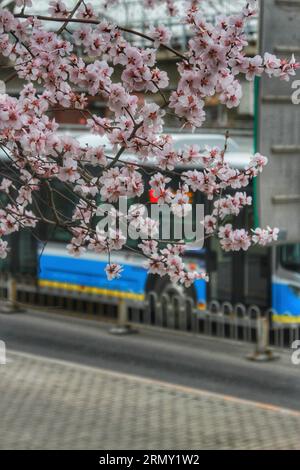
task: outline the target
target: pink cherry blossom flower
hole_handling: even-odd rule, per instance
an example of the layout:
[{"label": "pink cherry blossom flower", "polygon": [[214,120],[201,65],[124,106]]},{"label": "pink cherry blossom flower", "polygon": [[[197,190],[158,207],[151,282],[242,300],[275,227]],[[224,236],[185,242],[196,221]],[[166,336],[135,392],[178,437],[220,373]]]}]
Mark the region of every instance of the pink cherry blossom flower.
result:
[{"label": "pink cherry blossom flower", "polygon": [[116,279],[121,277],[121,273],[123,270],[122,266],[118,264],[114,263],[111,263],[106,265],[105,269],[107,276],[108,280],[111,280]]},{"label": "pink cherry blossom flower", "polygon": [[154,47],[158,47],[162,44],[168,44],[171,38],[171,33],[165,26],[161,25],[158,26],[150,28],[149,35],[153,40],[154,38]]},{"label": "pink cherry blossom flower", "polygon": [[2,259],[6,258],[9,250],[8,246],[8,242],[1,239],[0,240],[0,258]]},{"label": "pink cherry blossom flower", "polygon": [[59,0],[49,1],[49,13],[53,16],[61,17],[68,16],[68,11],[66,7],[65,3]]},{"label": "pink cherry blossom flower", "polygon": [[253,242],[260,245],[265,246],[269,244],[278,239],[279,229],[277,228],[271,229],[269,226],[265,229],[258,228],[254,230],[253,229],[253,233],[252,238]]}]

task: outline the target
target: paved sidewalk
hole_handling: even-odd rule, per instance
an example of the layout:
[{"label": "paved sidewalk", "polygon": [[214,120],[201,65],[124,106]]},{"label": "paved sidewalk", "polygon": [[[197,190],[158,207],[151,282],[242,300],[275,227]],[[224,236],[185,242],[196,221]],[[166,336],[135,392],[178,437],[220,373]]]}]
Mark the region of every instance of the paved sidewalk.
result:
[{"label": "paved sidewalk", "polygon": [[300,431],[300,413],[275,407],[159,382],[55,360],[18,353],[10,353],[8,363],[0,366],[0,449],[192,449],[300,449],[299,437]]}]

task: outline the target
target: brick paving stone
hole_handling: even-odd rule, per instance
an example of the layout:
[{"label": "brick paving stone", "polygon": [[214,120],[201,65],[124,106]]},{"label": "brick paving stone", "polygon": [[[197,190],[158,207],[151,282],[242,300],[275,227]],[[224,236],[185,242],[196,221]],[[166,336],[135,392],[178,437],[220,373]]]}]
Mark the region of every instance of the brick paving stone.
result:
[{"label": "brick paving stone", "polygon": [[207,393],[203,393],[171,385],[164,385],[155,381],[140,379],[106,371],[14,352],[8,364],[0,366],[0,449],[131,449],[300,449],[299,437],[300,431],[300,414],[262,406]]}]

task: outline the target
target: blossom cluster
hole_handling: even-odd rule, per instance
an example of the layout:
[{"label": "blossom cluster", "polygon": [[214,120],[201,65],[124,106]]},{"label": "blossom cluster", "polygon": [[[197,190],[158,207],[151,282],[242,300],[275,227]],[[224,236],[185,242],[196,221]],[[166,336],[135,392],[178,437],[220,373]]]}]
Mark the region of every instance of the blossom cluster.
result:
[{"label": "blossom cluster", "polygon": [[238,76],[242,73],[250,81],[264,73],[288,81],[291,76],[295,75],[295,71],[298,66],[293,56],[290,61],[278,59],[275,55],[267,53],[263,56],[247,57],[243,51],[247,43],[245,32],[245,22],[256,13],[257,1],[249,1],[241,14],[227,17],[223,16],[218,17],[215,26],[204,20],[202,12],[196,8],[191,8],[187,14],[186,21],[190,26],[194,34],[188,45],[187,57],[189,61],[181,61],[178,66],[180,77],[176,91],[171,94],[170,105],[178,115],[194,127],[200,127],[205,119],[205,98],[219,93],[219,100],[230,109],[239,105],[242,95],[242,88]]},{"label": "blossom cluster", "polygon": [[[192,1],[185,20],[192,34],[185,54],[180,53],[170,47],[171,32],[161,24],[142,34],[148,46],[139,48],[134,41],[139,32],[110,23],[99,15],[91,3],[79,2],[71,12],[61,0],[49,2],[48,16],[30,15],[31,0],[17,0],[14,13],[4,8],[0,9],[0,54],[9,60],[17,77],[26,82],[17,98],[4,93],[0,95],[0,147],[4,153],[0,192],[5,197],[1,200],[0,257],[7,256],[8,244],[4,237],[23,228],[34,229],[40,223],[65,229],[72,237],[68,248],[72,254],[80,255],[86,251],[105,252],[109,256],[111,251],[122,249],[126,244],[121,232],[111,231],[105,234],[97,232],[98,201],[116,202],[122,196],[139,199],[145,191],[144,174],[151,168],[150,185],[159,204],[169,204],[176,216],[185,216],[189,192],[201,192],[210,200],[215,200],[213,212],[204,222],[207,235],[217,234],[224,250],[247,249],[252,242],[264,244],[276,238],[276,231],[258,229],[251,235],[243,230],[235,230],[225,222],[226,216],[236,216],[243,207],[251,203],[246,193],[238,192],[232,196],[224,195],[225,190],[245,188],[267,162],[267,158],[257,153],[244,171],[231,168],[226,161],[226,148],[207,148],[204,152],[194,145],[177,150],[171,136],[163,133],[165,112],[173,112],[184,127],[200,128],[205,119],[205,98],[216,95],[227,108],[238,107],[242,94],[240,77],[243,73],[248,81],[263,74],[283,80],[289,80],[299,66],[293,57],[289,60],[279,59],[273,55],[246,57],[244,50],[247,43],[244,31],[247,20],[255,14],[256,0],[247,1],[241,14],[218,17],[214,25],[206,21],[196,3]],[[161,276],[168,274],[173,281],[189,286],[193,281],[204,277],[203,273],[189,272],[182,260],[184,245],[175,244],[161,250],[156,239],[141,242],[139,249],[146,259],[146,265],[150,272]],[[54,108],[76,112],[85,120],[87,131],[107,140],[101,145],[84,147],[76,138],[60,134],[59,124],[50,116]],[[157,65],[158,48],[165,48],[177,58],[179,75],[178,86],[170,94],[168,74]],[[105,102],[109,113],[104,117],[89,111],[89,102],[95,95]],[[154,222],[133,210],[130,217],[141,229],[155,229]],[[123,268],[109,262],[106,271],[109,278],[119,277]],[[177,190],[171,184],[178,167],[182,169]],[[166,0],[170,14],[176,14],[175,2]],[[71,216],[60,210],[62,203],[71,206]],[[161,1],[146,0],[149,7]],[[51,29],[49,25],[58,23],[59,29]]]},{"label": "blossom cluster", "polygon": [[254,230],[252,234],[244,229],[233,229],[232,224],[227,224],[219,228],[218,235],[222,248],[226,251],[238,251],[242,250],[247,251],[252,244],[258,244],[264,246],[277,240],[279,230],[268,227],[265,229],[258,229]]},{"label": "blossom cluster", "polygon": [[206,273],[194,271],[188,271],[186,266],[181,259],[184,252],[184,246],[180,244],[167,245],[167,247],[163,249],[159,249],[157,241],[151,240],[148,241],[143,241],[140,245],[142,252],[149,257],[147,264],[150,273],[155,274],[162,275],[167,271],[172,282],[182,284],[186,287],[190,287],[196,280],[207,279]]}]

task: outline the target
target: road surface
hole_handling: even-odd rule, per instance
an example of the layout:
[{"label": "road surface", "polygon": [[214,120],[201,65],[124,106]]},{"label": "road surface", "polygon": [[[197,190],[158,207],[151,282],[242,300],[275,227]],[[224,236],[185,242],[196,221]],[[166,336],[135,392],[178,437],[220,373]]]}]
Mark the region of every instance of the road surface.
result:
[{"label": "road surface", "polygon": [[139,333],[123,336],[113,336],[109,334],[109,325],[94,321],[67,317],[55,314],[30,312],[17,314],[0,314],[0,339],[5,341],[7,350],[25,352],[49,358],[54,358],[80,364],[157,380],[193,388],[232,396],[296,410],[300,410],[300,366],[292,365],[290,358],[291,352],[287,351],[281,354],[280,360],[267,363],[253,363],[245,359],[254,346],[217,339],[151,329],[141,328]]}]

